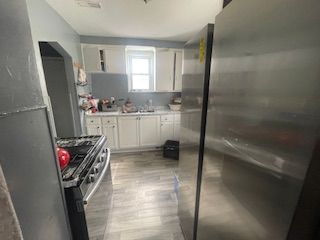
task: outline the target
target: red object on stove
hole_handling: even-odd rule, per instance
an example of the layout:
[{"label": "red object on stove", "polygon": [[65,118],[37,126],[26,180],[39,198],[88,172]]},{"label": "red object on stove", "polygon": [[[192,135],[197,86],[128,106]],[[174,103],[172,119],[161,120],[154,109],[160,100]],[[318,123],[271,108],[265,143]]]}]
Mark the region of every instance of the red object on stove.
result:
[{"label": "red object on stove", "polygon": [[62,171],[69,163],[70,159],[70,155],[68,151],[62,148],[57,147],[57,151],[58,157],[60,168]]}]

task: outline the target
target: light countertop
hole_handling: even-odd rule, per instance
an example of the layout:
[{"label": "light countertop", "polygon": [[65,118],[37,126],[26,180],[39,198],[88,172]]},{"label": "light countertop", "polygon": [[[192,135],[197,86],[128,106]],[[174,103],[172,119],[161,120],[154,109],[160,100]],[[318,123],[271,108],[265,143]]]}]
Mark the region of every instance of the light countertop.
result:
[{"label": "light countertop", "polygon": [[169,110],[155,110],[155,112],[145,112],[127,113],[122,113],[121,111],[115,112],[102,112],[90,113],[86,113],[86,116],[90,117],[94,117],[113,116],[133,116],[150,115],[157,115],[174,114],[180,114],[180,111],[172,111],[168,109]]}]

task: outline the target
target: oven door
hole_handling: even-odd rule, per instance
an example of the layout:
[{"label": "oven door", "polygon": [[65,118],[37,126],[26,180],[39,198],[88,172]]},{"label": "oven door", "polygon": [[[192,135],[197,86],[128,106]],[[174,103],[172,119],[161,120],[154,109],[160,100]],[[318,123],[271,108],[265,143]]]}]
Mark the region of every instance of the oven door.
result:
[{"label": "oven door", "polygon": [[107,223],[110,211],[112,204],[112,182],[110,160],[110,149],[107,149],[107,153],[101,157],[105,157],[106,164],[103,169],[95,185],[87,196],[84,197],[84,206],[87,225],[88,232],[90,240],[103,240],[106,231]]}]

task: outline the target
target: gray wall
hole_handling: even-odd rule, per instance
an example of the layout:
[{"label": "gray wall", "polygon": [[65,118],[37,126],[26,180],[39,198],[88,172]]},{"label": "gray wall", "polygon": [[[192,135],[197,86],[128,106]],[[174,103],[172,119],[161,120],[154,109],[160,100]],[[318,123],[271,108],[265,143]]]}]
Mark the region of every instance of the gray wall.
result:
[{"label": "gray wall", "polygon": [[70,103],[70,98],[68,90],[68,86],[66,76],[65,63],[62,57],[59,58],[55,57],[43,57],[42,59],[48,93],[50,97],[53,113],[57,135],[59,137],[68,137],[73,136],[73,122]]},{"label": "gray wall", "polygon": [[[42,64],[41,60],[41,56],[38,43],[39,41],[50,42],[57,42],[70,56],[73,62],[82,63],[82,58],[79,35],[73,30],[71,26],[66,23],[64,19],[49,6],[46,1],[40,0],[27,0],[27,4],[31,26],[31,30],[34,46],[36,57],[37,67],[40,78],[41,87],[44,101],[50,107],[50,103],[47,96],[48,96]],[[74,102],[77,101],[73,110],[73,116],[76,123],[76,135],[80,135],[81,131],[81,121],[84,115],[78,108],[78,99],[73,99]],[[72,67],[72,63],[66,64],[67,77],[76,81],[77,75],[77,69]],[[83,87],[78,89],[70,89],[70,91],[74,91],[76,96],[78,92],[83,91]]]},{"label": "gray wall", "polygon": [[91,74],[92,94],[97,98],[108,98],[113,96],[117,98],[117,99],[122,98],[129,98],[137,105],[145,105],[148,99],[152,99],[154,106],[164,106],[168,104],[173,96],[180,96],[180,93],[136,93],[128,92],[128,84],[127,75],[115,74],[99,73]]},{"label": "gray wall", "polygon": [[160,40],[147,39],[131,38],[110,37],[87,36],[85,36],[81,35],[80,38],[81,43],[92,44],[97,44],[118,45],[129,45],[148,46],[152,46],[162,48],[183,48],[185,42],[170,41]]},{"label": "gray wall", "polygon": [[[22,231],[25,240],[46,239],[50,240],[61,239],[70,239],[66,209],[54,144],[47,115],[47,110],[44,105],[39,76],[37,69],[36,60],[26,2],[25,0],[12,0],[8,1],[0,1],[0,87],[0,103],[0,163],[3,170]],[[5,239],[12,239],[9,232]],[[4,216],[0,213],[0,218]]]}]

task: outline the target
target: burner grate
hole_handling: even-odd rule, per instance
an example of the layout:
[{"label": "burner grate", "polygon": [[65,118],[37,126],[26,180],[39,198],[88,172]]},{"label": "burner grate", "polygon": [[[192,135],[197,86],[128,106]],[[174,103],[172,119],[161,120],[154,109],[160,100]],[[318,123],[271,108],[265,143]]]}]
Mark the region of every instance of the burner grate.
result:
[{"label": "burner grate", "polygon": [[101,142],[105,141],[104,136],[100,136],[89,136],[79,137],[63,138],[57,139],[57,146],[66,149],[70,153],[71,159],[68,165],[62,172],[62,177],[63,181],[67,182],[72,181],[75,179],[79,179],[84,174],[86,174],[86,170],[90,167],[90,163],[95,160],[91,156],[95,155],[97,146],[100,146]]}]

